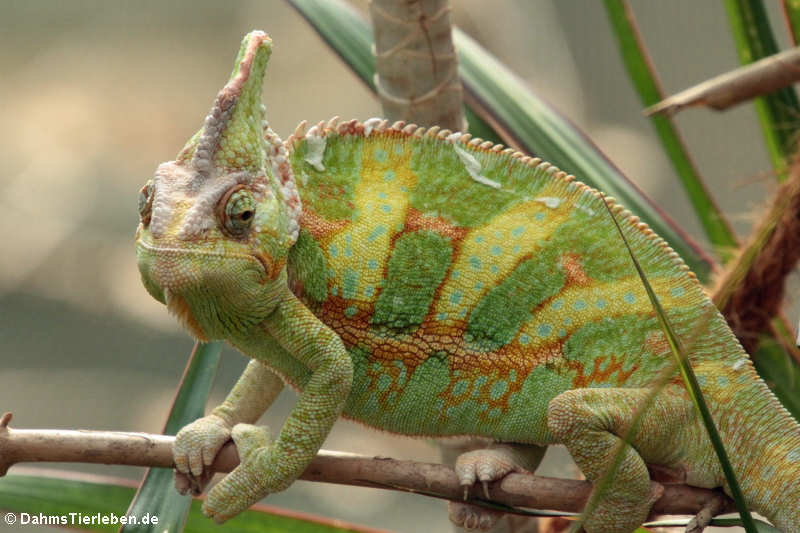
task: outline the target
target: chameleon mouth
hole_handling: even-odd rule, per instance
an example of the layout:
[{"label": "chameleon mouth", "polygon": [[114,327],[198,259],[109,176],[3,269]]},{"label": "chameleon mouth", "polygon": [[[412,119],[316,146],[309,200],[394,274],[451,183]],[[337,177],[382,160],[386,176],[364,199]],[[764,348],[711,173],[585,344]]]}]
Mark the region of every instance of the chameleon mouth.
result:
[{"label": "chameleon mouth", "polygon": [[207,336],[195,318],[186,300],[180,295],[168,288],[164,288],[164,294],[168,311],[182,324],[192,337],[201,342],[208,342]]}]

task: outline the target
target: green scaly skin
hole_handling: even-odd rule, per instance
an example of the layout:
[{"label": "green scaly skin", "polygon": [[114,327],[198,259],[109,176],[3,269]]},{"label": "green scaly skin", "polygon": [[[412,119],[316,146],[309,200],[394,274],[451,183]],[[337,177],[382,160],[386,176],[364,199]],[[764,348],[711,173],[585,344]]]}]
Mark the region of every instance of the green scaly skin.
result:
[{"label": "green scaly skin", "polygon": [[[203,510],[220,522],[232,517],[267,494],[284,489],[305,469],[339,415],[382,429],[419,437],[479,436],[496,442],[492,449],[465,453],[455,467],[463,485],[498,479],[510,471],[535,468],[544,445],[564,442],[588,479],[598,481],[611,461],[638,408],[673,365],[669,347],[622,241],[598,194],[550,165],[489,143],[468,142],[470,136],[371,121],[321,124],[304,133],[304,125],[283,144],[267,126],[259,99],[271,42],[261,31],[244,38],[231,79],[219,94],[203,126],[174,161],[162,164],[140,194],[141,223],[137,232],[138,263],[145,287],[200,340],[226,339],[253,360],[224,404],[178,433],[175,449],[177,470],[198,481],[226,439],[233,437],[243,462],[211,490]],[[800,532],[800,428],[758,378],[746,354],[680,258],[647,227],[611,201],[612,208],[676,330],[691,349],[691,359],[749,504],[785,532]],[[701,487],[726,486],[717,459],[680,378],[674,376],[646,411],[616,474],[584,528],[591,533],[632,532],[646,517],[659,492],[651,487],[645,463],[673,469],[688,484]],[[275,398],[284,381],[300,392],[298,404],[274,439],[252,424]],[[461,524],[485,529],[492,521],[461,507],[451,514]]]}]

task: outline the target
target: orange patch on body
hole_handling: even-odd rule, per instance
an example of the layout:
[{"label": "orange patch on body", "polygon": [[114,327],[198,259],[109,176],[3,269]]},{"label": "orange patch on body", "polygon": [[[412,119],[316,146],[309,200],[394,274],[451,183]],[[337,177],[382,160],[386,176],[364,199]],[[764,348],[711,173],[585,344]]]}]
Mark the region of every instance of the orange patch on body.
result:
[{"label": "orange patch on body", "polygon": [[561,256],[561,265],[566,275],[565,286],[588,286],[592,281],[587,275],[583,269],[580,262],[580,257],[578,254],[570,253],[566,253]]},{"label": "orange patch on body", "polygon": [[461,241],[471,229],[454,225],[450,222],[439,216],[432,216],[426,215],[413,207],[408,208],[403,232],[410,232],[427,229],[449,238],[454,242]]},{"label": "orange patch on body", "polygon": [[318,215],[309,209],[303,209],[299,222],[301,227],[307,230],[311,233],[315,240],[319,241],[323,241],[342,230],[350,224],[351,220],[328,220]]},{"label": "orange patch on body", "polygon": [[[594,359],[593,367],[591,373],[587,375],[585,373],[585,366],[582,362],[574,360],[565,360],[568,369],[577,371],[577,374],[573,380],[573,388],[584,388],[596,383],[607,383],[612,382],[612,377],[616,372],[616,385],[622,386],[639,366],[635,365],[627,372],[622,369],[624,359],[612,355],[609,357],[602,356]],[[608,359],[608,363],[602,370],[600,365]]]}]

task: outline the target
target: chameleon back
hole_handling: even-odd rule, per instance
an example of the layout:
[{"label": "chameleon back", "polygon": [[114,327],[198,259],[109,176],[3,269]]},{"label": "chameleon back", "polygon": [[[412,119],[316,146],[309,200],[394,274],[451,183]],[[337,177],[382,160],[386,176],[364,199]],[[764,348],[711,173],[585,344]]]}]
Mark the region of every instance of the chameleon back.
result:
[{"label": "chameleon back", "polygon": [[[365,124],[354,122],[315,126],[304,136],[300,130],[286,142],[303,206],[300,236],[288,259],[290,287],[315,314],[341,336],[355,364],[355,378],[344,415],[396,433],[423,435],[485,435],[517,442],[549,442],[544,416],[550,400],[564,390],[586,387],[641,387],[653,382],[672,360],[668,346],[622,239],[598,193],[552,166],[488,143],[469,142],[469,136],[370,121]],[[728,358],[750,365],[743,351],[688,269],[664,241],[610,199],[609,204],[679,335],[691,341],[693,360]]]}]

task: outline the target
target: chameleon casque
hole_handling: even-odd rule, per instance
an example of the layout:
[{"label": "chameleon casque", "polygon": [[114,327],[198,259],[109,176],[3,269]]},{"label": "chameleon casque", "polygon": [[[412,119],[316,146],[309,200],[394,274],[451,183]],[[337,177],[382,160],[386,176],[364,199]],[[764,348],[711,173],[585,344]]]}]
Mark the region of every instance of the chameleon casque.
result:
[{"label": "chameleon casque", "polygon": [[[242,463],[211,490],[203,510],[219,522],[229,519],[269,493],[286,489],[306,467],[340,415],[389,432],[422,437],[478,436],[495,444],[460,456],[455,468],[463,485],[499,479],[512,470],[534,470],[546,444],[564,443],[588,479],[596,482],[610,464],[638,407],[673,364],[669,346],[628,253],[599,193],[544,162],[465,135],[378,120],[322,123],[305,133],[302,125],[284,144],[266,124],[260,92],[272,43],[262,31],[245,36],[229,82],[219,93],[203,126],[173,161],[162,164],[140,192],[137,260],[145,287],[200,340],[224,339],[253,359],[224,403],[179,432],[174,450],[177,470],[201,479],[220,447],[233,436]],[[681,259],[643,223],[609,199],[612,209],[677,333],[685,339],[694,368],[749,505],[785,532],[800,532],[800,428],[756,374],[745,352]],[[641,525],[659,494],[651,488],[646,463],[675,469],[686,483],[700,487],[726,486],[720,465],[680,377],[676,373],[654,398],[599,505],[584,524],[589,533],[628,532]],[[300,393],[296,406],[275,438],[253,424],[287,383]],[[490,521],[464,505],[454,519],[469,527],[488,527]]]}]

